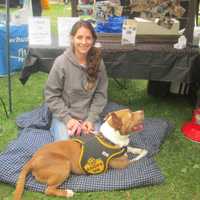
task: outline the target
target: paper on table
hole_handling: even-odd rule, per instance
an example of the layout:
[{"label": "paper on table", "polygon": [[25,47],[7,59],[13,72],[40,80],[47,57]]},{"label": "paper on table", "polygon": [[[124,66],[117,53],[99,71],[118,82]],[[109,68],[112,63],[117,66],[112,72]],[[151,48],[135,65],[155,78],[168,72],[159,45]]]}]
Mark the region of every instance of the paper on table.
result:
[{"label": "paper on table", "polygon": [[135,44],[136,34],[136,27],[134,25],[134,20],[130,19],[125,19],[123,23],[122,34],[121,44],[123,45],[128,44],[133,44],[133,45]]},{"label": "paper on table", "polygon": [[29,40],[29,45],[51,45],[51,34],[50,23],[50,19],[47,17],[29,17],[28,22]]},{"label": "paper on table", "polygon": [[80,20],[80,18],[78,17],[58,17],[57,21],[58,27],[58,44],[59,46],[63,46],[65,47],[70,45],[70,32],[72,28],[72,27],[76,22]]}]

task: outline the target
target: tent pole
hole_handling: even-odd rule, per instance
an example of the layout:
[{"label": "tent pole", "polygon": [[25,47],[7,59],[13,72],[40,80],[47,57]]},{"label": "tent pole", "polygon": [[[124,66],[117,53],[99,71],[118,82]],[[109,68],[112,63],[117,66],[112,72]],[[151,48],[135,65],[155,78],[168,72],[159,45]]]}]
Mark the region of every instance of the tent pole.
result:
[{"label": "tent pole", "polygon": [[10,57],[10,46],[9,42],[10,34],[10,11],[9,7],[10,5],[10,1],[8,0],[6,0],[6,64],[8,72],[8,89],[9,105],[9,110],[11,114],[12,110],[12,94],[11,90],[12,92],[11,83],[11,74]]}]

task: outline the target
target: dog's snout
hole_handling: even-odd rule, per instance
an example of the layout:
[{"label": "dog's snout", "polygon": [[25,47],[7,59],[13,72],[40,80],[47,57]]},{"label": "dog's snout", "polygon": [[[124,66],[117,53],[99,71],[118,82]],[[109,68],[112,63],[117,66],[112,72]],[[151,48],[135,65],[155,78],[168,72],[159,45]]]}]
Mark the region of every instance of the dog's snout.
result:
[{"label": "dog's snout", "polygon": [[144,110],[138,110],[140,111],[135,111],[141,114],[144,114]]},{"label": "dog's snout", "polygon": [[137,110],[139,111],[135,111],[134,114],[142,116],[144,116],[144,111],[142,110]]}]

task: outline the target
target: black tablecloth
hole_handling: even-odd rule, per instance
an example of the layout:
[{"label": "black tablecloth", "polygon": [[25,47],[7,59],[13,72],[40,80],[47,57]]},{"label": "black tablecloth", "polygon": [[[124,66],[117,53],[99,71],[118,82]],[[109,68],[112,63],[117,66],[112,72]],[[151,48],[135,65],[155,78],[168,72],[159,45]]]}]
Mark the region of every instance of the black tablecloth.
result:
[{"label": "black tablecloth", "polygon": [[[99,41],[102,45],[103,58],[107,69],[108,75],[113,78],[138,79],[152,80],[159,81],[177,81],[189,83],[194,82],[199,82],[200,72],[200,58],[199,49],[195,48],[189,48],[178,50],[173,48],[173,44],[165,43],[140,42],[135,45],[128,45],[122,46],[118,40],[103,40],[99,39]],[[38,71],[49,72],[52,66],[54,59],[66,49],[63,47],[58,47],[57,41],[53,41],[53,45],[46,47],[34,47],[30,47],[26,60],[25,65],[22,71],[20,79],[23,84],[26,82],[31,74]]]}]

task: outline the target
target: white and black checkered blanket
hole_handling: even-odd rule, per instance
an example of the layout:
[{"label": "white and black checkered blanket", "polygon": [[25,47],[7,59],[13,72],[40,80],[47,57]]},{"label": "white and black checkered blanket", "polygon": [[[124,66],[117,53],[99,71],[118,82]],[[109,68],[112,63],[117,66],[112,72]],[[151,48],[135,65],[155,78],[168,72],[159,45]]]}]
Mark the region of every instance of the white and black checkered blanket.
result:
[{"label": "white and black checkered blanket", "polygon": [[[162,183],[164,181],[164,177],[152,157],[159,151],[161,143],[164,141],[165,137],[172,129],[172,125],[167,120],[161,119],[145,119],[144,127],[144,131],[131,137],[131,141],[130,145],[144,148],[149,151],[148,155],[137,162],[131,164],[128,168],[120,170],[111,169],[107,172],[99,175],[93,175],[89,176],[85,175],[73,175],[61,185],[61,188],[68,188],[78,192],[89,191],[102,191],[126,189],[135,187],[158,184]],[[0,153],[0,181],[6,183],[15,184],[18,176],[22,167],[31,157],[36,150],[45,144],[53,141],[49,129],[51,115],[46,106],[44,105],[30,112],[26,113],[17,118],[17,124],[20,128],[19,136],[9,144],[4,152]],[[30,190],[43,192],[46,186],[35,181],[34,177],[29,173],[26,183],[26,188]],[[104,114],[113,110],[117,110],[123,107],[113,103],[109,103],[109,105],[105,111]]]}]

